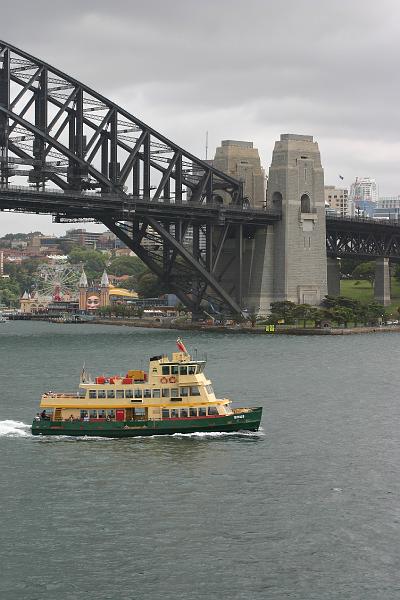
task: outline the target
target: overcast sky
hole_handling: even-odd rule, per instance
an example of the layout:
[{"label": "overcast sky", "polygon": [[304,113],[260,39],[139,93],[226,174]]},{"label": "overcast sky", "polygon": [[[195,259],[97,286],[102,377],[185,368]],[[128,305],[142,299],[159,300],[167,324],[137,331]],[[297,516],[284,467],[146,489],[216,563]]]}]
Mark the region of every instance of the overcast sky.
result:
[{"label": "overcast sky", "polygon": [[[344,183],[349,186],[356,176],[376,177],[381,195],[400,195],[399,159],[400,155],[399,108],[400,3],[395,0],[338,0],[331,2],[316,0],[196,0],[99,0],[93,1],[19,0],[18,4],[3,3],[1,9],[0,38],[44,60],[102,93],[183,147],[202,158],[205,154],[205,135],[209,131],[209,157],[223,138],[254,141],[266,169],[270,162],[274,143],[283,132],[312,134],[320,146],[326,184],[339,185],[339,174],[344,175]],[[38,228],[45,232],[65,230],[65,226],[53,226],[49,218],[6,215],[0,214],[0,234],[10,231],[28,231]]]}]

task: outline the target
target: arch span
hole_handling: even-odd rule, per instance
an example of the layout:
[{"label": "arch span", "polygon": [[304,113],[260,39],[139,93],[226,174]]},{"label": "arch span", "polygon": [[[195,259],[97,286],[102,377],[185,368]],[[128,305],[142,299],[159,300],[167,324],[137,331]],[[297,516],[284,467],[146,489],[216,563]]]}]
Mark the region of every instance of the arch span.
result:
[{"label": "arch span", "polygon": [[[243,205],[243,184],[182,148],[101,94],[45,62],[5,42],[0,40],[0,195],[8,197],[0,206],[13,210],[9,196],[14,181],[28,189],[30,197],[25,212],[34,211],[40,198],[40,211],[56,214],[56,220],[82,219],[89,214],[115,232],[146,264],[181,301],[195,312],[207,296],[216,305],[235,313],[241,313],[239,293],[222,287],[215,275],[215,248],[220,254],[228,234],[224,230],[216,243],[212,222],[216,217],[203,217],[201,222],[193,226],[190,205],[221,206],[215,201],[221,191],[231,197],[231,206],[240,210]],[[151,204],[188,207],[182,218],[176,214],[155,219]],[[59,210],[54,211],[54,204],[48,203],[48,196],[57,187]],[[137,216],[135,202],[149,203],[146,215]],[[142,243],[145,239],[155,242],[150,250]],[[187,238],[192,232],[191,251],[187,251]],[[114,217],[116,204],[120,204],[119,218]],[[218,222],[226,230],[224,213]],[[103,207],[109,201],[109,213]],[[102,202],[103,206],[98,217],[98,208]]]}]

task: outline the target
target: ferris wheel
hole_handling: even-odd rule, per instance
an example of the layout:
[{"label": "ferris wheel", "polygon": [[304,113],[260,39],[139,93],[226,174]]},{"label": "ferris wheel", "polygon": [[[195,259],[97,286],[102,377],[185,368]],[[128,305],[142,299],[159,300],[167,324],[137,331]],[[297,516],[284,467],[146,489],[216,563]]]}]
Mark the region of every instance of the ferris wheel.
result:
[{"label": "ferris wheel", "polygon": [[81,273],[81,266],[63,263],[53,265],[45,264],[40,266],[35,277],[35,287],[39,296],[52,297],[53,301],[58,302],[77,298],[78,294],[78,284]]}]

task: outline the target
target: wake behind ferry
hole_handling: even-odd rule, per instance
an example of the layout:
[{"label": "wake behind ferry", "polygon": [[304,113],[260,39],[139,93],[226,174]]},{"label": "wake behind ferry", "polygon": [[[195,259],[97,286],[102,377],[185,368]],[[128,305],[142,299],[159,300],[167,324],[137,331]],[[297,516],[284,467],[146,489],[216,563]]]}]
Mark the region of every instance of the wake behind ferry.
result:
[{"label": "wake behind ferry", "polygon": [[204,374],[205,360],[193,360],[182,341],[177,339],[178,352],[172,353],[172,358],[162,355],[150,358],[148,373],[142,370],[129,370],[125,376],[97,377],[93,380],[82,370],[78,392],[61,393],[49,392],[42,395],[40,405],[41,412],[37,414],[32,424],[32,435],[102,436],[112,438],[198,432],[236,432],[244,430],[258,431],[263,407],[249,408],[232,408],[229,398],[217,399],[210,380]]}]

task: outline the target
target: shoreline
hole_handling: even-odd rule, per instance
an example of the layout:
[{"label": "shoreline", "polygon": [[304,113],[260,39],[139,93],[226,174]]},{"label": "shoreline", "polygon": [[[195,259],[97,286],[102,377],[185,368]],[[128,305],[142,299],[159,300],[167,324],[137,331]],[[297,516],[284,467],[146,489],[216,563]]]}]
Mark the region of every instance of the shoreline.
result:
[{"label": "shoreline", "polygon": [[313,328],[288,328],[277,329],[273,332],[266,332],[265,328],[255,327],[246,327],[216,326],[200,324],[159,323],[155,322],[134,321],[125,319],[97,319],[84,322],[90,324],[113,325],[118,326],[137,327],[153,329],[172,329],[185,331],[200,331],[216,333],[266,335],[264,336],[285,335],[305,336],[350,335],[388,332],[395,333],[400,333],[400,326],[366,326],[354,328],[325,328],[321,329]]}]

